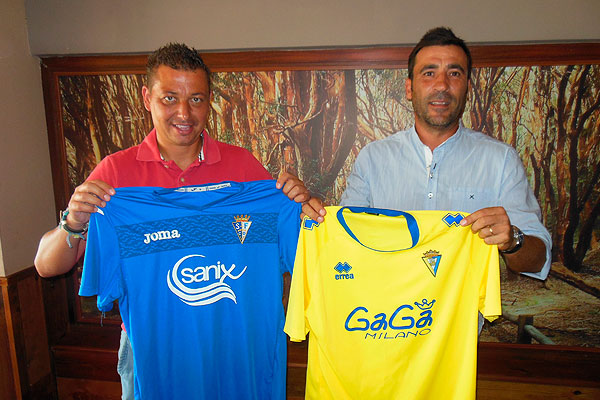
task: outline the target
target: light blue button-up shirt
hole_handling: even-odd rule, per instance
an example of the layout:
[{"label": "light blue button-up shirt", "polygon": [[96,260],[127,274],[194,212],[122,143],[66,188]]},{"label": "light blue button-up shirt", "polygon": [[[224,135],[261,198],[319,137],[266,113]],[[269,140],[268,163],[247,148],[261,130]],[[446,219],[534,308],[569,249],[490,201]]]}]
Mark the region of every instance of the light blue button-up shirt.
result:
[{"label": "light blue button-up shirt", "polygon": [[484,134],[467,129],[461,125],[457,132],[432,152],[421,142],[414,128],[399,132],[382,140],[373,142],[364,147],[358,155],[341,201],[342,206],[361,206],[399,210],[444,210],[471,213],[482,208],[497,206],[504,207],[512,223],[526,234],[540,238],[546,244],[546,262],[540,272],[523,274],[540,279],[545,279],[549,273],[551,262],[551,237],[541,222],[540,208],[528,182],[522,162],[514,148]]}]

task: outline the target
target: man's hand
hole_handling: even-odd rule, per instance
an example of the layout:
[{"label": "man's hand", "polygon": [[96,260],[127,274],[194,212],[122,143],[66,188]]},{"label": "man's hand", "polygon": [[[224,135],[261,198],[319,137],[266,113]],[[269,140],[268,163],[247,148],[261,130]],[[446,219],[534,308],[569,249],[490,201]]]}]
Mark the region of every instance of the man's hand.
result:
[{"label": "man's hand", "polygon": [[512,235],[511,223],[506,211],[503,207],[491,207],[478,210],[461,220],[460,225],[465,226],[471,225],[471,230],[476,233],[488,244],[497,244],[499,250],[506,250],[511,249],[514,245],[514,239]]},{"label": "man's hand", "polygon": [[301,217],[302,219],[305,215],[307,216],[315,221],[320,223],[324,221],[324,216],[326,215],[326,211],[323,205],[323,203],[320,199],[316,197],[312,197],[311,199],[303,204]]},{"label": "man's hand", "polygon": [[[39,274],[43,277],[49,277],[59,275],[68,272],[83,254],[85,249],[85,242],[76,238],[71,238],[75,244],[72,249],[66,244],[67,234],[64,230],[55,228],[43,235],[40,242],[34,263]],[[115,190],[105,182],[97,180],[86,182],[76,188],[68,204],[69,210],[66,221],[69,228],[75,231],[82,230],[89,221],[92,212],[96,212],[98,207],[104,207],[111,196],[115,194]]]},{"label": "man's hand", "polygon": [[[511,223],[506,211],[503,207],[492,207],[481,209],[464,218],[460,223],[463,227],[470,225],[473,232],[478,234],[488,244],[497,244],[499,250],[511,250],[515,245],[512,233]],[[501,253],[506,263],[507,267],[516,272],[527,272],[538,273],[542,268],[546,258],[546,248],[544,242],[536,236],[525,235],[522,246],[519,250],[511,254],[507,254]]]},{"label": "man's hand", "polygon": [[76,188],[68,204],[69,212],[67,219],[67,224],[71,229],[78,230],[82,229],[89,221],[91,213],[96,212],[98,207],[104,207],[111,196],[115,194],[115,190],[111,186],[104,182],[99,180],[85,182]]},{"label": "man's hand", "polygon": [[287,172],[283,172],[277,180],[276,185],[277,189],[282,189],[283,193],[287,195],[290,199],[303,204],[302,209],[302,216],[306,215],[310,218],[318,222],[323,222],[323,217],[326,213],[321,200],[315,197],[311,197],[310,193],[301,180],[297,177]]}]

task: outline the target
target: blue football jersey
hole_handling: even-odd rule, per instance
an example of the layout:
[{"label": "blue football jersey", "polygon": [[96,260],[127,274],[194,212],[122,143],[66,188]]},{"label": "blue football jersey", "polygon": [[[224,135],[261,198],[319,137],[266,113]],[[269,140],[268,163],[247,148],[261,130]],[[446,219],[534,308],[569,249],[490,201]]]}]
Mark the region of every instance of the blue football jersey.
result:
[{"label": "blue football jersey", "polygon": [[272,180],[239,183],[235,182],[170,189],[151,187],[120,188],[103,209],[93,214],[90,223],[80,292],[82,296],[98,295],[98,308],[102,311],[110,310],[114,300],[118,299],[121,314],[134,351],[136,399],[285,399],[286,339],[283,329],[284,322],[282,273],[292,270],[300,222],[301,205],[290,200],[277,188]]}]

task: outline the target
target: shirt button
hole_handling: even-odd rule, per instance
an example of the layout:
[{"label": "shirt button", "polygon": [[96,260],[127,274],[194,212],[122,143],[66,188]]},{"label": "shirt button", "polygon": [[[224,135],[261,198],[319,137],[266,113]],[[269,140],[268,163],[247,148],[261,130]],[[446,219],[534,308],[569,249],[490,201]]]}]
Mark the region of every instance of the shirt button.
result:
[{"label": "shirt button", "polygon": [[430,200],[433,196],[433,193],[429,192],[431,193],[428,193],[428,197]]},{"label": "shirt button", "polygon": [[185,178],[181,177],[183,178],[180,178],[181,183],[182,182],[185,182]]},{"label": "shirt button", "polygon": [[165,168],[169,169],[167,168],[169,168],[168,164],[163,164]]},{"label": "shirt button", "polygon": [[429,176],[430,179],[434,178],[433,177],[433,173],[430,173]]}]

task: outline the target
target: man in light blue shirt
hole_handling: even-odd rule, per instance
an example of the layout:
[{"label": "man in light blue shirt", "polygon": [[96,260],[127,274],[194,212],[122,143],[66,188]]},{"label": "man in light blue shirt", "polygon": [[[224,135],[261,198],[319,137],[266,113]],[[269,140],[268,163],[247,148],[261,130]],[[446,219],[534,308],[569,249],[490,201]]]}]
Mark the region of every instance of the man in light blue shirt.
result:
[{"label": "man in light blue shirt", "polygon": [[549,272],[551,261],[551,237],[540,221],[540,208],[528,184],[524,168],[518,155],[513,148],[486,135],[463,127],[460,120],[465,107],[472,62],[470,53],[464,42],[448,28],[436,28],[428,31],[410,54],[408,66],[409,76],[405,85],[407,98],[412,101],[416,124],[410,129],[369,144],[358,155],[340,204],[402,210],[428,209],[460,211],[472,213],[460,223],[468,226],[489,244],[496,244],[509,269],[544,280]]}]

